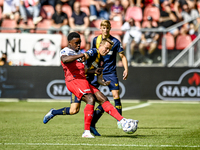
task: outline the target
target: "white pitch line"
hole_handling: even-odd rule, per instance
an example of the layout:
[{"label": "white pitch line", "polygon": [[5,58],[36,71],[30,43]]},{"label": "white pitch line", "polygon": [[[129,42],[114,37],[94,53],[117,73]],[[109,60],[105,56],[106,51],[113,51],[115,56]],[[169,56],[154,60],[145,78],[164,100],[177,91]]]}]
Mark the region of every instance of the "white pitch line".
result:
[{"label": "white pitch line", "polygon": [[52,146],[103,146],[118,147],[178,147],[191,148],[189,147],[193,148],[200,147],[200,145],[143,145],[129,144],[125,145],[127,144],[97,144],[81,143],[74,144],[70,143],[0,143],[0,145],[24,145],[39,146],[47,146],[45,145]]},{"label": "white pitch line", "polygon": [[130,107],[122,108],[122,111],[126,111],[130,110],[135,109],[146,107],[152,104],[148,103],[145,103],[143,104],[142,104],[135,106]]}]

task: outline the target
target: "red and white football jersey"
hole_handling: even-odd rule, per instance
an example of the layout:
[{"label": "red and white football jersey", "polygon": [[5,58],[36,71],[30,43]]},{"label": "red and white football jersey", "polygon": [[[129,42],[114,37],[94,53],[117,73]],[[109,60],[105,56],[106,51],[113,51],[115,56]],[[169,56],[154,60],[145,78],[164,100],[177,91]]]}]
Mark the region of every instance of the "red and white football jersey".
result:
[{"label": "red and white football jersey", "polygon": [[[85,63],[81,62],[81,58],[78,59],[72,62],[68,63],[64,63],[61,61],[62,66],[64,71],[65,76],[65,80],[68,81],[70,81],[74,79],[86,79],[85,74],[84,64]],[[67,47],[66,47],[60,51],[60,57],[64,55],[67,55],[68,56],[81,54],[81,52],[79,51],[77,52]]]}]

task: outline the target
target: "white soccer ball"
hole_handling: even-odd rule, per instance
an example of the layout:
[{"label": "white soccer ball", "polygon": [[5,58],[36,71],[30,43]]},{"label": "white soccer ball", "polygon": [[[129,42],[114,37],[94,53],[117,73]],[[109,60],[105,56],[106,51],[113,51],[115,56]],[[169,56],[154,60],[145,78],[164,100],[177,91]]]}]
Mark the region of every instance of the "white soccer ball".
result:
[{"label": "white soccer ball", "polygon": [[137,124],[136,121],[135,121],[132,119],[126,119],[126,121],[127,122],[123,123],[122,127],[124,132],[128,134],[134,134],[132,133],[136,132],[137,128]]}]

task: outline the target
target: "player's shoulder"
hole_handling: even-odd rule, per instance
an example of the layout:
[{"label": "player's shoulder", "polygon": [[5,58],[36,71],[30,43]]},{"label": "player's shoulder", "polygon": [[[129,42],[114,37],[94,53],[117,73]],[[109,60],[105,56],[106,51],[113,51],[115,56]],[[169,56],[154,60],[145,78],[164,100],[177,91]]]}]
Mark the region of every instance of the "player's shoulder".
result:
[{"label": "player's shoulder", "polygon": [[117,44],[121,42],[116,38],[114,36],[110,35],[110,37],[109,37],[112,42],[113,40],[114,44],[118,43]]},{"label": "player's shoulder", "polygon": [[90,49],[86,52],[88,55],[89,55],[97,53],[97,49],[96,48],[92,48]]}]

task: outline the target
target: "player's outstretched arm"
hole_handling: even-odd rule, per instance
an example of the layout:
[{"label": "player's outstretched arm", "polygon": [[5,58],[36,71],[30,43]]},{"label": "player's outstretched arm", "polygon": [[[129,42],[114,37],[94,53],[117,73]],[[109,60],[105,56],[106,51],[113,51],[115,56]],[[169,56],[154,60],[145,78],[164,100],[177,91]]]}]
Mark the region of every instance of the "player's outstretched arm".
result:
[{"label": "player's outstretched arm", "polygon": [[63,55],[61,56],[61,60],[63,63],[67,63],[77,60],[79,58],[81,58],[85,56],[85,55],[81,53],[82,54],[67,56],[69,55]]}]

